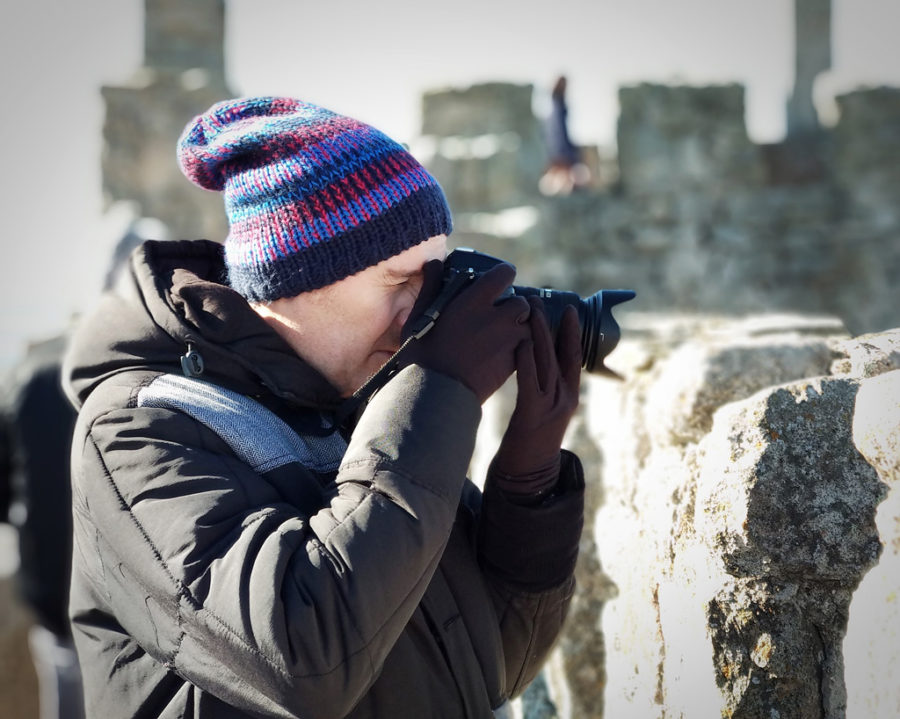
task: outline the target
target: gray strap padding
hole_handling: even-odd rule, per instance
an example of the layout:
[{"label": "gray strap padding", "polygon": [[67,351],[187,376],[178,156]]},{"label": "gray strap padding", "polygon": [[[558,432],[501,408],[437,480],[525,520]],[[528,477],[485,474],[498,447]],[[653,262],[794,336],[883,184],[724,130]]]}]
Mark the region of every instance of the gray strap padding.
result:
[{"label": "gray strap padding", "polygon": [[158,377],[138,392],[138,407],[175,409],[184,412],[206,426],[224,440],[240,458],[258,472],[263,473],[292,462],[297,462],[314,471],[329,472],[337,469],[346,450],[347,444],[338,432],[323,436],[299,435],[282,420],[255,400],[206,381],[166,373]]}]

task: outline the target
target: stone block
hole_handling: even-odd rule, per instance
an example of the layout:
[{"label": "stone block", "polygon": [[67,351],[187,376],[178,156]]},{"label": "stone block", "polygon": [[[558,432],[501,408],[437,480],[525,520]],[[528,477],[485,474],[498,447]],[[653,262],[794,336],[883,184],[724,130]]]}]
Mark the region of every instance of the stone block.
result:
[{"label": "stone block", "polygon": [[435,144],[433,154],[420,159],[438,180],[454,213],[478,211],[492,211],[533,203],[535,199],[534,188],[539,178],[540,168],[534,149],[524,148],[520,137],[509,131],[503,134],[483,135],[475,139],[454,137],[443,139]]},{"label": "stone block", "polygon": [[851,589],[877,560],[881,548],[874,522],[875,508],[885,495],[885,488],[872,467],[854,447],[851,429],[858,382],[850,379],[818,378],[761,392],[750,399],[723,407],[716,416],[712,434],[700,444],[703,468],[698,481],[697,531],[718,551],[729,574],[739,577],[788,577],[795,581],[829,582]]},{"label": "stone block", "polygon": [[652,430],[658,444],[698,442],[711,430],[714,412],[723,405],[745,398],[766,387],[802,378],[827,374],[834,355],[825,339],[788,333],[758,337],[715,338],[705,343],[690,343],[678,348],[667,360],[648,395],[647,413],[657,419]]},{"label": "stone block", "polygon": [[853,182],[861,176],[885,169],[896,179],[900,174],[900,87],[881,86],[872,88],[862,88],[840,95],[836,99],[840,118],[834,130],[834,169],[838,178],[846,182]]},{"label": "stone block", "polygon": [[862,379],[874,377],[890,371],[900,369],[900,328],[879,333],[872,333],[851,338],[835,339],[830,343],[836,357],[831,367],[831,374],[847,376]]},{"label": "stone block", "polygon": [[422,121],[421,134],[428,136],[449,137],[455,136],[470,137],[511,132],[523,138],[538,138],[539,126],[532,109],[533,85],[496,82],[471,85],[467,88],[447,88],[428,91],[422,96]]},{"label": "stone block", "polygon": [[193,0],[187,3],[176,0],[145,0],[146,11],[144,32],[145,46],[145,64],[149,67],[187,69],[196,68],[207,68],[224,77],[225,0]]},{"label": "stone block", "polygon": [[744,117],[744,88],[738,84],[700,87],[645,84],[619,88],[620,113],[617,132],[620,180],[627,193],[633,195],[701,186],[716,192],[735,185],[760,185],[765,175],[761,153],[748,139]]},{"label": "stone block", "polygon": [[143,70],[129,86],[101,88],[107,111],[103,131],[105,144],[102,163],[104,197],[108,206],[117,201],[130,201],[136,203],[139,216],[160,219],[177,239],[207,239],[223,241],[227,233],[227,223],[221,196],[194,186],[182,175],[175,159],[175,147],[183,129],[192,118],[229,94],[227,89],[206,77],[198,87],[184,87],[185,73],[172,73]]},{"label": "stone block", "polygon": [[874,514],[886,491],[873,468],[854,446],[851,428],[859,383],[853,379],[821,378],[762,391],[747,400],[724,407],[716,414],[712,431],[698,446],[701,468],[697,481],[696,539],[725,567],[724,585],[709,599],[708,619],[717,683],[723,697],[723,715],[738,717],[790,716],[839,718],[845,716],[847,698],[842,647],[853,592],[864,575],[877,563],[881,547]]},{"label": "stone block", "polygon": [[[688,717],[845,717],[849,706],[866,706],[859,716],[888,716],[898,700],[888,667],[897,666],[895,635],[900,516],[886,487],[897,468],[900,405],[896,389],[866,385],[900,373],[892,369],[893,332],[851,340],[835,318],[777,315],[750,316],[739,321],[721,317],[632,315],[625,321],[625,338],[610,362],[629,379],[623,386],[600,378],[588,380],[584,404],[588,434],[601,450],[603,501],[593,523],[598,562],[615,593],[606,597],[595,641],[603,643],[606,665],[605,716]],[[888,407],[888,414],[863,410],[871,404]],[[659,396],[667,383],[676,386],[667,398]],[[845,655],[860,669],[852,673]],[[862,608],[853,624],[857,599]],[[829,375],[833,363],[843,373]]]}]

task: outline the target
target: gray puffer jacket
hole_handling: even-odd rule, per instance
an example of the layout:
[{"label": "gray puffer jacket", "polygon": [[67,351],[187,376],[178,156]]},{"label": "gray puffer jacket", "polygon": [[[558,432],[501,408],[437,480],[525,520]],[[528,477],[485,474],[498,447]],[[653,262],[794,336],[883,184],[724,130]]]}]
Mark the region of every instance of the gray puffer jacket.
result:
[{"label": "gray puffer jacket", "polygon": [[[533,679],[558,634],[569,603],[582,520],[583,481],[578,460],[566,452],[557,496],[538,508],[509,504],[488,478],[483,494],[465,477],[481,412],[476,397],[456,380],[416,366],[408,367],[376,394],[354,424],[335,435],[328,425],[341,401],[334,388],[300,359],[223,280],[221,246],[200,241],[144,244],[132,257],[128,282],[80,324],[66,360],[68,391],[80,410],[73,448],[74,553],[70,613],[84,678],[88,717],[301,717],[305,719],[380,717],[485,718]],[[181,375],[180,357],[190,348],[204,359],[203,380],[260,403],[304,437],[342,447],[338,467],[290,462],[264,466],[250,462],[219,434],[186,412],[148,402],[166,375]]]}]

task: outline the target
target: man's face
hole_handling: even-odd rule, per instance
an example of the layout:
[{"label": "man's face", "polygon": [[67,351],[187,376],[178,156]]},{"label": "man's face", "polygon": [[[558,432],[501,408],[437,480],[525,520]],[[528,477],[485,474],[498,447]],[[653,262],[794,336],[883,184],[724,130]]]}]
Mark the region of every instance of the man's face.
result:
[{"label": "man's face", "polygon": [[446,235],[439,235],[332,285],[292,297],[277,300],[267,305],[257,305],[253,308],[286,340],[299,355],[329,380],[345,397],[350,395],[384,364],[401,345],[401,332],[422,286],[422,266],[432,259],[444,260],[446,253]]}]

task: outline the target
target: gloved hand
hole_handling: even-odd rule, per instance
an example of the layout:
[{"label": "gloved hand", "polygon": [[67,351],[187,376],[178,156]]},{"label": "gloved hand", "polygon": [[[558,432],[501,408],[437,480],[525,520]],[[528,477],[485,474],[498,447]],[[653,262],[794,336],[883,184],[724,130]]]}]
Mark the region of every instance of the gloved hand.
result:
[{"label": "gloved hand", "polygon": [[444,262],[434,259],[425,263],[422,269],[423,275],[422,286],[401,332],[401,340],[405,341],[411,334],[415,323],[422,314],[436,298],[442,287]]},{"label": "gloved hand", "polygon": [[568,425],[578,406],[581,366],[580,330],[575,307],[566,307],[562,317],[555,349],[542,303],[537,297],[530,297],[531,311],[530,321],[531,341],[521,344],[516,351],[517,393],[516,405],[491,466],[491,477],[505,493],[523,498],[539,497],[554,487],[558,478],[561,446]]},{"label": "gloved hand", "polygon": [[[496,303],[497,299],[513,281],[516,269],[504,262],[486,272],[460,291],[443,310],[431,329],[419,339],[412,341],[402,354],[401,365],[416,363],[457,379],[471,389],[482,403],[502,385],[515,369],[517,347],[530,337],[531,331],[528,322],[531,307],[523,297],[511,297]],[[404,340],[412,333],[411,329],[439,292],[441,285],[442,263],[433,259],[423,267],[423,286],[403,330]]]}]

